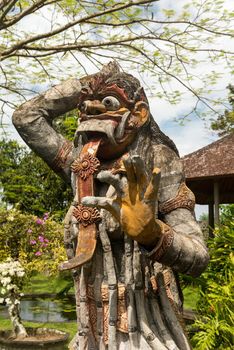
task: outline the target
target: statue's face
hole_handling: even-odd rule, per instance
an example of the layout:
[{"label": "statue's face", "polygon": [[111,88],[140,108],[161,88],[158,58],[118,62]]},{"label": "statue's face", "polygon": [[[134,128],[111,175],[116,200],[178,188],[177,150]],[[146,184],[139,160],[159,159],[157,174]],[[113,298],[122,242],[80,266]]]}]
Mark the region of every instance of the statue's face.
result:
[{"label": "statue's face", "polygon": [[78,107],[80,111],[80,122],[75,136],[83,135],[83,142],[87,143],[93,140],[101,139],[100,154],[103,158],[114,158],[122,154],[129,145],[133,142],[138,130],[149,119],[149,109],[148,105],[144,99],[138,98],[137,101],[129,100],[124,90],[114,84],[104,88],[96,93],[91,95],[86,93],[81,100]]}]

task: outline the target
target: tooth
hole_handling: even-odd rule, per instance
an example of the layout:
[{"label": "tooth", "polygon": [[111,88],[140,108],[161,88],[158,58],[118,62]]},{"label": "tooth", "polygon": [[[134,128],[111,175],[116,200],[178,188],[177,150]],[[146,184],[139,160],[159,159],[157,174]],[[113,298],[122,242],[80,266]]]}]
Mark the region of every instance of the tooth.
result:
[{"label": "tooth", "polygon": [[[114,135],[115,128],[115,124],[112,123],[108,120],[99,120],[91,119],[93,120],[88,120],[83,122],[79,125],[77,130],[76,133],[76,137],[77,139],[79,135],[81,135],[87,138],[85,133],[91,131],[96,132],[101,132],[107,135],[108,139],[110,140],[111,144],[116,145],[116,141]],[[87,142],[87,139],[83,141]]]},{"label": "tooth", "polygon": [[87,143],[88,142],[88,138],[85,132],[82,132],[81,135],[83,143]]},{"label": "tooth", "polygon": [[128,118],[131,113],[130,111],[127,112],[123,114],[125,115],[123,115],[120,123],[119,126],[118,125],[115,135],[116,133],[116,139],[121,139],[123,137],[125,129],[125,126]]},{"label": "tooth", "polygon": [[106,132],[107,136],[111,143],[112,144],[116,146],[117,145],[114,135],[114,129],[116,128],[112,127],[108,127],[108,126],[107,124]]},{"label": "tooth", "polygon": [[88,140],[87,136],[85,132],[80,132],[78,129],[75,134],[74,141],[74,145],[76,148],[79,144],[83,143],[83,144],[87,142]]}]

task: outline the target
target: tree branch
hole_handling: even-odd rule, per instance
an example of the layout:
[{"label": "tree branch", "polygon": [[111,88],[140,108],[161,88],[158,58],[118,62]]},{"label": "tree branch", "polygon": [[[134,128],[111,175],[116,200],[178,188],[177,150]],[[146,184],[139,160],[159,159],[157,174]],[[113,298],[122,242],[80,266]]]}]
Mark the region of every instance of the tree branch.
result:
[{"label": "tree branch", "polygon": [[125,46],[129,48],[134,50],[139,53],[146,58],[154,65],[165,74],[169,76],[177,81],[195,96],[196,96],[198,100],[202,102],[204,104],[215,113],[218,114],[217,111],[212,108],[205,100],[205,98],[200,97],[195,91],[186,84],[179,78],[175,75],[167,71],[163,68],[161,67],[144,52],[138,48],[135,47],[128,44],[123,44],[123,46]]},{"label": "tree branch", "polygon": [[[2,56],[5,56],[15,51],[24,45],[37,41],[41,39],[49,38],[50,37],[60,33],[80,23],[85,23],[87,20],[98,17],[115,12],[131,7],[136,6],[152,3],[160,0],[140,0],[136,1],[131,1],[126,4],[121,5],[93,14],[87,16],[69,23],[59,28],[52,31],[37,35],[25,40],[20,42],[4,52],[2,52]],[[40,3],[44,0],[39,0]]]},{"label": "tree branch", "polygon": [[[27,15],[31,14],[39,9],[43,7],[59,1],[62,1],[60,0],[52,0],[51,2],[45,3],[48,1],[46,0],[38,0],[29,7],[23,11],[18,14],[14,16],[10,19],[6,21],[0,25],[0,29],[5,29],[13,25]],[[17,1],[18,0],[14,1],[17,2]]]},{"label": "tree branch", "polygon": [[71,50],[78,50],[82,51],[82,49],[90,48],[105,47],[112,46],[121,45],[127,42],[139,41],[143,39],[144,40],[156,40],[170,43],[178,46],[187,51],[196,52],[218,52],[233,55],[234,52],[229,51],[225,51],[221,49],[200,49],[191,47],[187,47],[183,45],[178,42],[173,41],[167,38],[163,38],[159,36],[153,35],[154,36],[146,35],[141,35],[139,36],[131,37],[113,41],[99,42],[92,42],[88,44],[74,44],[68,43],[64,45],[50,46],[45,47],[41,46],[30,46],[26,45],[21,48],[22,49],[40,51],[48,51],[55,50],[58,52],[65,52]]},{"label": "tree branch", "polygon": [[[14,6],[18,0],[11,0],[8,5],[6,9],[3,11],[1,16],[0,17],[0,23],[1,23],[7,14]],[[0,9],[4,9],[4,8],[7,3],[7,1],[5,5],[4,3],[3,5]],[[0,27],[1,29],[1,24]]]},{"label": "tree branch", "polygon": [[150,19],[144,18],[146,19],[136,19],[129,21],[123,21],[119,23],[115,23],[105,22],[106,23],[88,20],[87,19],[86,23],[94,25],[106,26],[117,27],[122,27],[127,26],[133,24],[143,23],[145,22],[157,24],[168,24],[166,25],[175,24],[187,24],[187,25],[195,27],[204,31],[209,32],[216,35],[227,36],[233,38],[233,33],[221,32],[214,30],[209,29],[199,24],[188,21],[176,21],[178,20],[172,21],[162,21]]}]

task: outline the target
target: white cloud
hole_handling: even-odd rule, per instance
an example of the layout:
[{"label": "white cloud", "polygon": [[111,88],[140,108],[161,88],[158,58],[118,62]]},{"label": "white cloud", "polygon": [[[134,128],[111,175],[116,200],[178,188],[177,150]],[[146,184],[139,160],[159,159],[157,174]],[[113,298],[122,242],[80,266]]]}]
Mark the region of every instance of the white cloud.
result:
[{"label": "white cloud", "polygon": [[153,115],[157,123],[161,125],[163,123],[164,123],[169,120],[173,121],[177,118],[182,117],[187,114],[190,113],[194,105],[195,98],[187,95],[183,96],[182,100],[178,103],[174,105],[173,105],[166,100],[162,99],[154,98],[149,98],[150,108]]},{"label": "white cloud", "polygon": [[190,122],[185,123],[185,125],[181,126],[174,122],[168,123],[165,126],[163,123],[160,125],[162,130],[174,141],[178,149],[181,157],[201,148],[213,142],[218,138],[212,132],[205,127],[203,120],[197,119]]}]

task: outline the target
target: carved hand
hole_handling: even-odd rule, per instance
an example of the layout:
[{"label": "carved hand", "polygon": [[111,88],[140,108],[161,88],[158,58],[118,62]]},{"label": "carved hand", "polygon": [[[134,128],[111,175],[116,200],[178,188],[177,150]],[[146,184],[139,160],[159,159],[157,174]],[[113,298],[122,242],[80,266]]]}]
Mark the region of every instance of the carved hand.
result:
[{"label": "carved hand", "polygon": [[101,182],[105,182],[113,186],[116,191],[116,198],[98,197],[84,197],[82,200],[82,204],[86,206],[94,206],[108,210],[119,222],[124,232],[132,238],[142,244],[150,247],[156,245],[162,234],[162,228],[160,220],[155,220],[155,207],[157,199],[160,177],[160,171],[158,168],[154,168],[150,182],[148,183],[146,174],[144,168],[144,161],[138,156],[128,156],[123,159],[127,177],[121,179],[119,175],[114,175],[108,171],[101,171],[97,177]]}]

